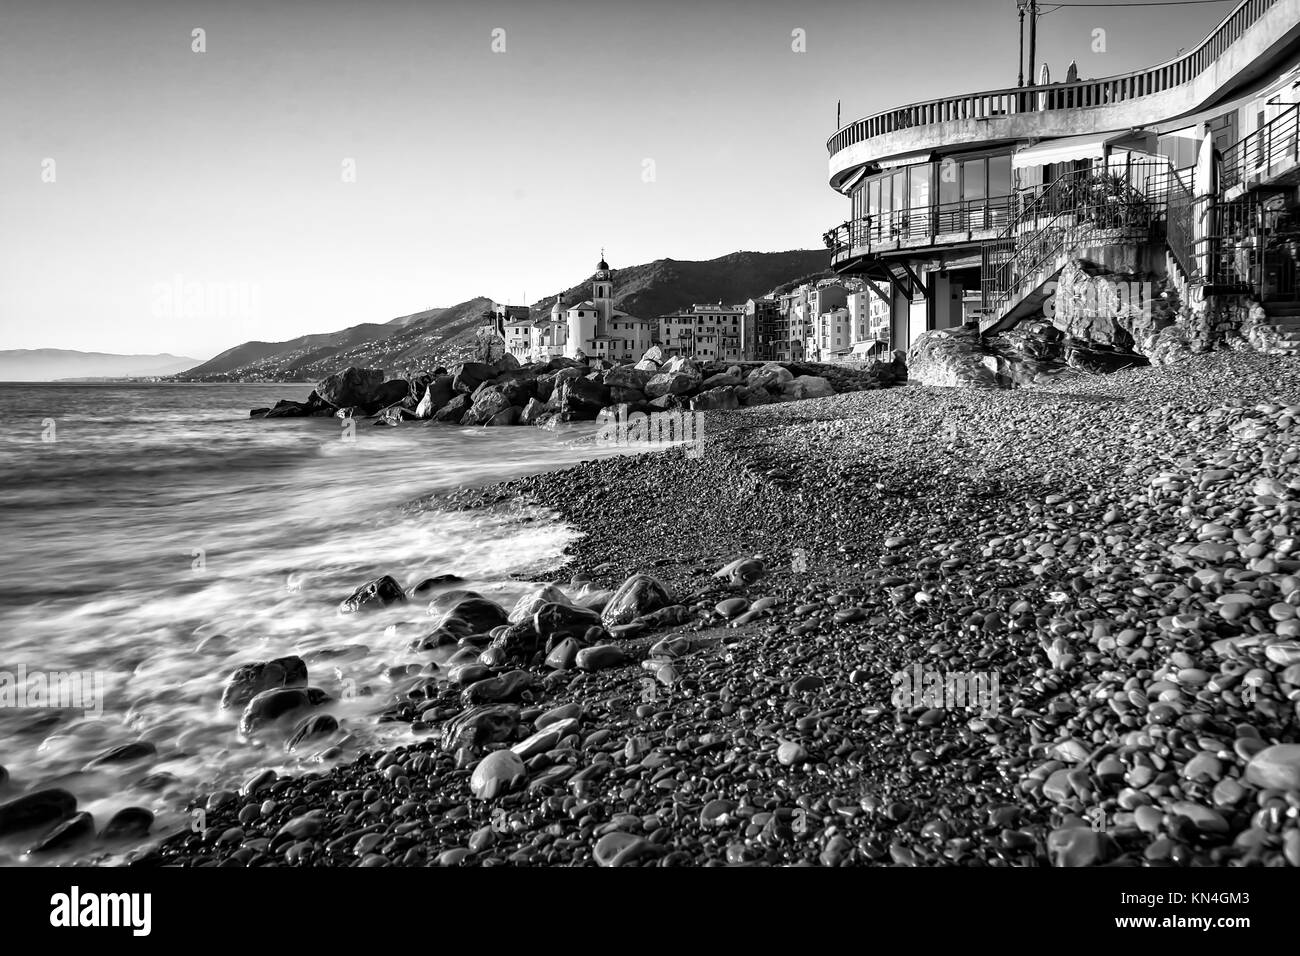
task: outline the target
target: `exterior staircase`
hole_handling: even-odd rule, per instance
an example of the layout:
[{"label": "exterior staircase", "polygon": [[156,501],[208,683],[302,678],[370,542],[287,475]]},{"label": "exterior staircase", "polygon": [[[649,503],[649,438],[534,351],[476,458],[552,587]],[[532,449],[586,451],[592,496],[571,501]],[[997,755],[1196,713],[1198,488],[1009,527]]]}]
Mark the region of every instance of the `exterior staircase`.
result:
[{"label": "exterior staircase", "polygon": [[1054,289],[1050,284],[1082,245],[1145,241],[1155,230],[1164,230],[1171,208],[1179,210],[1170,245],[1185,266],[1192,260],[1183,247],[1184,220],[1190,220],[1190,191],[1168,164],[1143,164],[1141,190],[1126,176],[1112,174],[1109,181],[1120,195],[1098,197],[1090,193],[1092,170],[1070,171],[1051,184],[1013,220],[1000,237],[983,245],[982,286],[985,307],[979,330],[984,334],[1003,330],[1037,311]]}]

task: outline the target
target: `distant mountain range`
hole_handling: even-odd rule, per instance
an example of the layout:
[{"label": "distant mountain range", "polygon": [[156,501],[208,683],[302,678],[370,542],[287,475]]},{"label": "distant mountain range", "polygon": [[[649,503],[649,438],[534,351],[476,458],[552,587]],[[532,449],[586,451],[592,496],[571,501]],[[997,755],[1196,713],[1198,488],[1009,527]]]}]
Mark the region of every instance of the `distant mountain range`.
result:
[{"label": "distant mountain range", "polygon": [[[312,381],[351,365],[383,369],[395,377],[450,364],[467,356],[492,300],[480,296],[447,308],[433,309],[379,323],[364,323],[337,332],[309,335],[284,342],[247,342],[177,375],[180,380],[215,381]],[[798,250],[774,253],[738,252],[708,261],[682,261],[666,259],[615,270],[615,307],[635,316],[652,319],[701,302],[739,303],[798,281],[828,276],[829,254],[826,250]],[[559,293],[565,306],[591,297],[590,276]],[[556,299],[555,293],[534,302],[533,309],[540,315],[548,314]]]},{"label": "distant mountain range", "polygon": [[170,376],[194,366],[197,360],[169,354],[129,355],[57,349],[13,350],[0,350],[0,381],[41,382],[74,379],[108,379],[162,377]]}]

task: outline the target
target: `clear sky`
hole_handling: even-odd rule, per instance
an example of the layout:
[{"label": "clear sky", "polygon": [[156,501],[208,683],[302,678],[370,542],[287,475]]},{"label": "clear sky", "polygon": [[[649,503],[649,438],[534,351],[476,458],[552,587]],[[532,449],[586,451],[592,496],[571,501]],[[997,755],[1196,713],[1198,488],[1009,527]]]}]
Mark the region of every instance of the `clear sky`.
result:
[{"label": "clear sky", "polygon": [[[842,99],[844,121],[917,99],[1016,84],[1016,0],[483,0],[461,3],[413,0],[7,0],[0,7],[0,348],[66,348],[112,352],[170,352],[202,359],[248,339],[281,340],[485,296],[517,303],[555,293],[590,274],[603,246],[614,268],[660,258],[705,259],[733,251],[819,248],[821,232],[846,218],[848,204],[826,186],[826,146]],[[1153,65],[1198,42],[1234,5],[1216,2],[1183,7],[1060,9],[1041,18],[1038,50],[1058,80],[1073,57],[1086,78]],[[1092,52],[1096,28],[1106,29],[1106,53]],[[206,53],[193,52],[193,29],[205,30]],[[794,52],[793,30],[804,30],[807,52]]]}]

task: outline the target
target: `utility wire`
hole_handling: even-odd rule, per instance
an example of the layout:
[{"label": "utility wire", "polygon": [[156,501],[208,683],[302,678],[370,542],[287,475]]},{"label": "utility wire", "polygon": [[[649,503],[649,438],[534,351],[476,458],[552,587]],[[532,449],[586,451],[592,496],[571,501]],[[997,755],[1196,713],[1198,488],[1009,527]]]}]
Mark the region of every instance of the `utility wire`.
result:
[{"label": "utility wire", "polygon": [[1215,3],[1238,2],[1240,0],[1129,0],[1129,2],[1099,3],[1052,3],[1053,10],[1063,8],[1107,8],[1192,5]]}]

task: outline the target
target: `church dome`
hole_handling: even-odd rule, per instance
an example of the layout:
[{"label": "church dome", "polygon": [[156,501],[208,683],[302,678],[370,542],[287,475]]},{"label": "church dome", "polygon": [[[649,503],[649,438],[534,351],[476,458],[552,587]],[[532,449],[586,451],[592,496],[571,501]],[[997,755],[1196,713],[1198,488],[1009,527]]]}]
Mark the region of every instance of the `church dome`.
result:
[{"label": "church dome", "polygon": [[556,301],[551,311],[552,318],[558,318],[563,315],[563,310],[561,302],[561,297],[557,296]]}]

